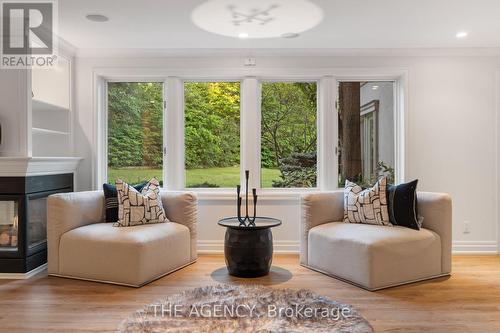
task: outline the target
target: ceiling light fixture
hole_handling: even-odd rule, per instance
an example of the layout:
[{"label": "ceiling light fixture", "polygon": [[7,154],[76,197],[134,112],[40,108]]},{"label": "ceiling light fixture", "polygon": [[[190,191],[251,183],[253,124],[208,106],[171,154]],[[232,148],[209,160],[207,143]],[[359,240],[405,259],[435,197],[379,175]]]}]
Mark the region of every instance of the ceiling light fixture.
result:
[{"label": "ceiling light fixture", "polygon": [[249,36],[249,34],[245,32],[242,32],[238,34],[238,38],[243,39],[248,38]]},{"label": "ceiling light fixture", "polygon": [[460,39],[464,38],[468,36],[468,33],[464,31],[461,31],[456,34],[456,38]]},{"label": "ceiling light fixture", "polygon": [[86,17],[87,19],[93,22],[105,22],[109,21],[109,18],[106,16],[99,14],[90,14],[86,15]]},{"label": "ceiling light fixture", "polygon": [[240,38],[243,30],[248,36],[242,38],[296,38],[298,34],[311,29],[318,25],[323,20],[323,10],[316,4],[308,0],[206,0],[193,10],[191,17],[194,24],[203,30],[220,35]]},{"label": "ceiling light fixture", "polygon": [[379,88],[379,86],[377,85],[373,85],[372,88],[372,90],[378,90]]}]

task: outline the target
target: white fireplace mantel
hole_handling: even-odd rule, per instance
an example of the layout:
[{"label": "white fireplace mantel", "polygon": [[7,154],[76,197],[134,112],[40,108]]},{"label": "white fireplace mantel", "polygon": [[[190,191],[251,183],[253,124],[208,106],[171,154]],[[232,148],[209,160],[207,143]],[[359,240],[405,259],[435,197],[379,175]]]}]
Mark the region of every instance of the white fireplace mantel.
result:
[{"label": "white fireplace mantel", "polygon": [[75,173],[78,165],[82,158],[78,157],[0,157],[0,177],[32,176],[68,173]]}]

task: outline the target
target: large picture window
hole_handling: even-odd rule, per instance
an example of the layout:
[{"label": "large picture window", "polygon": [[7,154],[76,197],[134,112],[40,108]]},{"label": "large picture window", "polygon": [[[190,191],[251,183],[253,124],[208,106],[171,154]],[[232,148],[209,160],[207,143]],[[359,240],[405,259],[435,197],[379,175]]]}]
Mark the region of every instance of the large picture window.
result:
[{"label": "large picture window", "polygon": [[395,164],[394,119],[394,82],[340,82],[338,90],[339,138],[338,170],[339,178],[338,186],[343,187],[346,179],[356,182],[364,186],[371,186],[381,175],[386,175],[392,184],[395,180],[394,168]]},{"label": "large picture window", "polygon": [[163,83],[151,82],[109,82],[107,94],[108,106],[107,136],[108,157],[107,181],[114,184],[117,178],[132,184],[146,181],[153,177],[157,177],[162,183],[163,179],[163,134]]},{"label": "large picture window", "polygon": [[184,86],[185,106],[185,153],[186,187],[191,188],[225,188],[234,187],[240,183],[240,82],[186,82]]},{"label": "large picture window", "polygon": [[261,186],[265,188],[301,188],[316,187],[317,179],[317,82],[268,82],[262,84],[261,127]]},{"label": "large picture window", "polygon": [[99,128],[96,188],[104,182],[114,183],[118,177],[133,185],[156,176],[167,190],[193,189],[208,196],[214,193],[225,196],[238,185],[244,185],[244,170],[250,170],[250,184],[252,188],[265,189],[262,194],[266,195],[274,190],[285,196],[294,191],[332,190],[343,187],[347,178],[363,186],[370,186],[382,175],[388,176],[390,183],[404,180],[405,115],[404,111],[407,82],[405,71],[375,77],[367,70],[367,80],[360,79],[360,71],[354,71],[351,77],[343,72],[342,79],[337,79],[334,74],[326,75],[301,73],[284,75],[270,70],[266,76],[247,76],[247,72],[230,74],[224,79],[212,74],[203,74],[202,79],[186,75],[158,77],[155,72],[149,70],[150,76],[138,77],[137,82],[125,81],[136,74],[112,77],[108,80],[103,76],[96,82],[99,111],[96,119],[107,124]]}]

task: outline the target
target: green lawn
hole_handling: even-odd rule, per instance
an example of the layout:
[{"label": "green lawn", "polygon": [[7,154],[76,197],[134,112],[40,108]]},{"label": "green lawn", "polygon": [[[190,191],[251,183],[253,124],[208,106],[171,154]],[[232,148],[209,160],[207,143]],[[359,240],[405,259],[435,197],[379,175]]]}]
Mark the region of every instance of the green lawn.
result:
[{"label": "green lawn", "polygon": [[[202,184],[204,183],[215,184],[221,187],[232,188],[239,184],[240,172],[239,167],[225,167],[223,168],[191,169],[186,171],[186,179],[187,187],[190,187],[196,184]],[[108,182],[113,184],[118,177],[129,183],[137,183],[144,180],[148,180],[155,176],[160,180],[162,180],[162,169],[148,169],[138,168],[128,169],[108,169]],[[273,179],[280,179],[280,173],[278,169],[262,169],[262,182],[263,187],[271,187]]]},{"label": "green lawn", "polygon": [[119,178],[126,182],[130,184],[134,184],[139,183],[146,180],[149,180],[154,177],[158,178],[161,182],[163,180],[162,169],[133,168],[115,169],[108,168],[108,183],[113,184]]}]

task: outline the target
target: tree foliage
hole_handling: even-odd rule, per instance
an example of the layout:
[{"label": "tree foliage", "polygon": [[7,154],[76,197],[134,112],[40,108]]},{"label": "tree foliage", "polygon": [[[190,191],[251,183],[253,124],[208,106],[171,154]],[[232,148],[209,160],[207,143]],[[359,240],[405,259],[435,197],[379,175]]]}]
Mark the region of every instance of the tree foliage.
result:
[{"label": "tree foliage", "polygon": [[285,188],[306,187],[315,187],[317,180],[317,159],[316,152],[309,153],[293,153],[288,157],[281,160],[280,170],[282,180],[273,180],[273,187]]},{"label": "tree foliage", "polygon": [[[261,154],[262,168],[280,168],[282,181],[275,181],[274,187],[314,186],[316,181],[316,83],[294,83],[275,82],[262,84]],[[185,164],[187,169],[240,166],[240,82],[186,82],[185,87]],[[108,163],[110,168],[142,167],[161,168],[163,163],[163,129],[163,85],[159,83],[108,83]]]},{"label": "tree foliage", "polygon": [[240,157],[240,84],[236,82],[193,82],[185,84],[185,163],[187,169],[196,168],[224,167],[239,165]]},{"label": "tree foliage", "polygon": [[261,110],[262,116],[261,123],[262,167],[280,167],[282,159],[290,156],[294,153],[310,153],[316,151],[316,141],[317,137],[316,124],[316,83],[308,83],[304,82],[296,83],[272,82],[274,83],[264,83],[262,87],[262,106]]},{"label": "tree foliage", "polygon": [[108,166],[116,168],[139,166],[155,168],[161,168],[163,159],[162,149],[163,145],[162,139],[163,99],[163,85],[159,83],[141,83],[121,82],[119,83],[108,83]]}]

